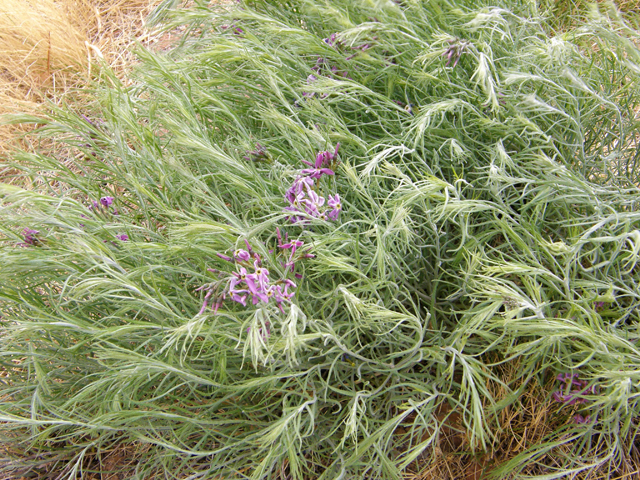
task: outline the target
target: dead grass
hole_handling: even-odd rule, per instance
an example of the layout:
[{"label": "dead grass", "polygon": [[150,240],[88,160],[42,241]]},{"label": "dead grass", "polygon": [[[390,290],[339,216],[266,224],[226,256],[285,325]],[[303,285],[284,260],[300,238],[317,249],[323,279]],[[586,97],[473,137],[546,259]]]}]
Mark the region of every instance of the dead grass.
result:
[{"label": "dead grass", "polygon": [[[122,77],[134,60],[131,50],[135,38],[144,43],[153,41],[153,35],[144,29],[144,19],[160,0],[1,0],[0,5],[0,116],[18,112],[36,113],[41,111],[47,99],[57,102],[68,92],[78,91],[90,81],[103,61]],[[1,126],[0,131],[0,154],[8,150],[25,130],[14,126]],[[70,101],[82,105],[85,101],[78,92]]]},{"label": "dead grass", "polygon": [[[428,460],[417,460],[413,466],[414,473],[405,475],[405,480],[473,480],[518,479],[522,476],[548,475],[555,467],[560,467],[562,458],[574,457],[578,446],[570,441],[537,456],[535,463],[530,463],[518,474],[494,476],[492,472],[520,455],[540,446],[571,420],[573,412],[566,410],[551,399],[551,394],[557,387],[552,374],[544,384],[539,384],[535,379],[530,381],[516,402],[501,411],[494,426],[494,441],[487,451],[473,453],[460,414],[447,408],[436,413],[436,418],[443,423],[435,449],[436,456],[435,460],[427,454]],[[627,480],[640,478],[640,446],[637,442],[628,446],[629,455],[615,468],[607,465],[579,473],[570,478],[577,480]],[[508,363],[503,365],[499,375],[501,380],[513,388],[521,386],[513,383],[518,371],[518,363]],[[500,402],[511,393],[498,383],[488,385],[495,401]]]}]

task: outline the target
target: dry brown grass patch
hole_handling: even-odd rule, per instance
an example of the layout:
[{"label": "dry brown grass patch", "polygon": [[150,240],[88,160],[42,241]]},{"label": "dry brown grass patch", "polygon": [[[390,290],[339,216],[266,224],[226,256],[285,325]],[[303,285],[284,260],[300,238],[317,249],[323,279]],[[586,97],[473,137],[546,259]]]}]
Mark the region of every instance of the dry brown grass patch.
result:
[{"label": "dry brown grass patch", "polygon": [[[134,59],[131,49],[137,36],[144,42],[152,39],[153,35],[145,31],[144,19],[160,0],[3,0],[0,4],[0,116],[18,112],[36,113],[42,111],[45,100],[59,101],[62,95],[71,91],[76,92],[87,84],[104,61],[122,78]],[[0,153],[7,150],[13,142],[25,129],[4,125],[0,130]],[[81,94],[76,93],[71,101],[80,104],[85,102]]]},{"label": "dry brown grass patch", "polygon": [[[441,426],[438,442],[435,447],[436,459],[430,458],[430,452],[413,466],[414,473],[405,475],[405,480],[461,480],[518,479],[523,474],[528,476],[548,475],[556,468],[561,468],[563,459],[575,457],[578,446],[575,442],[566,442],[536,457],[536,461],[526,465],[518,475],[493,476],[492,472],[519,456],[525,454],[547,442],[567,424],[571,423],[574,411],[553,401],[550,395],[557,387],[553,374],[549,373],[547,381],[541,384],[534,379],[530,380],[516,402],[501,411],[493,427],[494,441],[486,452],[472,451],[460,414],[447,408],[436,413],[436,417]],[[606,465],[585,471],[570,477],[576,480],[640,479],[640,445],[636,440],[636,445],[629,445],[630,455],[617,466]],[[501,381],[513,388],[520,386],[514,383],[519,367],[516,361],[502,365],[500,373]],[[496,382],[488,386],[495,401],[500,402],[511,393]],[[485,411],[491,406],[487,403]]]}]

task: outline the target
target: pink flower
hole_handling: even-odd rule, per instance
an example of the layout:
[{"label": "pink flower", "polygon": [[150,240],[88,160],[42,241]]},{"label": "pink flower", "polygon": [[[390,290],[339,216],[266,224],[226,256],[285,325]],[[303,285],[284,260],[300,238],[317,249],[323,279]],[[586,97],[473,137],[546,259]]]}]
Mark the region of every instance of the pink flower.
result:
[{"label": "pink flower", "polygon": [[578,414],[574,416],[574,422],[577,424],[585,424],[590,422],[590,416],[583,417],[582,415]]},{"label": "pink flower", "polygon": [[293,204],[301,195],[304,196],[304,193],[312,190],[315,185],[313,178],[298,176],[294,181],[291,187],[286,191],[285,198],[289,203]]},{"label": "pink flower", "polygon": [[234,272],[233,275],[238,279],[238,283],[243,281],[247,286],[250,292],[255,295],[258,290],[255,283],[256,278],[255,274],[249,274],[245,268],[241,267],[238,273]]},{"label": "pink flower", "polygon": [[314,191],[308,191],[308,198],[302,201],[305,205],[305,210],[308,215],[315,217],[319,217],[320,215],[319,207],[321,207],[325,202],[325,198],[320,196]]},{"label": "pink flower", "polygon": [[328,151],[320,152],[317,154],[315,164],[304,160],[301,161],[312,168],[302,170],[301,175],[307,175],[311,178],[319,178],[323,175],[335,175],[334,171],[326,167],[332,164],[333,160],[337,157],[338,151],[340,144],[338,143],[333,154]]},{"label": "pink flower", "polygon": [[291,249],[291,254],[287,266],[293,262],[294,255],[298,247],[304,246],[304,242],[299,240],[294,240],[290,242],[279,246],[282,250]]},{"label": "pink flower", "polygon": [[241,249],[239,249],[234,252],[234,259],[237,261],[243,261],[247,262],[251,259],[251,255],[248,251]]},{"label": "pink flower", "polygon": [[231,262],[235,261],[230,257],[222,254],[220,253],[216,253],[216,255],[224,260]]},{"label": "pink flower", "polygon": [[268,275],[269,277],[269,271],[265,268],[260,266],[256,260],[254,263],[255,271],[255,278],[258,282],[261,288],[265,291],[268,287],[269,281]]},{"label": "pink flower", "polygon": [[231,293],[230,291],[231,295],[231,299],[238,303],[239,303],[244,306],[246,306],[246,301],[247,295],[242,295],[242,296],[236,293]]},{"label": "pink flower", "polygon": [[338,217],[342,209],[341,200],[339,194],[335,194],[332,198],[330,195],[327,204],[332,210],[327,214],[328,218],[335,221]]},{"label": "pink flower", "polygon": [[100,203],[105,207],[111,206],[113,204],[114,198],[110,196],[105,196],[100,199]]}]

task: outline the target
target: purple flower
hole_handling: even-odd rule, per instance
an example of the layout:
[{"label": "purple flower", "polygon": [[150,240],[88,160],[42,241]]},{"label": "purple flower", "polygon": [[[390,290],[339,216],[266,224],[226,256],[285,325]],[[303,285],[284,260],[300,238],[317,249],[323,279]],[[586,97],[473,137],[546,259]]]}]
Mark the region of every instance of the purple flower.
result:
[{"label": "purple flower", "polygon": [[253,151],[248,151],[246,156],[242,157],[246,160],[257,162],[258,161],[263,161],[268,159],[268,154],[266,149],[260,143],[256,143],[256,149]]},{"label": "purple flower", "polygon": [[341,201],[338,193],[333,196],[329,196],[327,204],[332,210],[327,214],[328,218],[335,221],[338,217],[342,209]]},{"label": "purple flower", "polygon": [[241,295],[249,292],[245,289],[236,289],[235,287],[241,283],[241,280],[238,278],[232,278],[229,283],[229,287],[228,290],[232,300],[245,306],[246,306],[246,301],[247,295]]},{"label": "purple flower", "polygon": [[298,240],[293,240],[288,243],[280,245],[279,246],[280,248],[285,249],[290,249],[292,250],[292,254],[295,253],[297,248],[303,246],[305,242]]},{"label": "purple flower", "polygon": [[255,278],[262,289],[266,290],[269,284],[269,271],[265,268],[260,266],[258,262],[254,260],[255,274],[254,272]]},{"label": "purple flower", "polygon": [[337,44],[335,43],[339,43],[339,40],[337,40],[337,33],[333,33],[327,38],[323,39],[324,42],[333,47]]},{"label": "purple flower", "polygon": [[116,235],[116,238],[119,240],[124,241],[128,241],[129,239],[128,235],[126,234],[122,234],[120,235]]},{"label": "purple flower", "polygon": [[25,228],[23,231],[24,238],[24,242],[23,245],[27,245],[36,246],[40,244],[40,240],[36,237],[40,232],[36,230]]},{"label": "purple flower", "polygon": [[231,293],[230,291],[231,295],[231,299],[236,302],[241,304],[241,305],[246,307],[246,303],[247,295],[240,295],[236,293]]},{"label": "purple flower", "polygon": [[105,196],[100,199],[100,203],[105,207],[108,207],[112,205],[114,200],[114,198],[110,196]]},{"label": "purple flower", "polygon": [[584,395],[596,395],[596,385],[588,386],[588,382],[579,379],[579,375],[577,373],[573,374],[565,373],[563,374],[557,374],[556,380],[564,384],[557,391],[552,394],[554,400],[560,403],[564,403],[570,405],[574,405],[578,403],[585,403],[586,399],[580,397]]},{"label": "purple flower", "polygon": [[291,187],[286,191],[285,198],[290,204],[294,204],[298,200],[306,194],[304,193],[311,191],[315,185],[314,180],[310,177],[306,177],[298,176],[294,181]]},{"label": "purple flower", "polygon": [[234,259],[228,256],[224,255],[220,253],[216,253],[216,255],[224,260],[231,262],[235,261],[234,260]]},{"label": "purple flower", "polygon": [[338,143],[336,146],[334,153],[327,151],[319,152],[316,157],[315,164],[302,159],[302,162],[311,167],[310,169],[303,169],[301,172],[302,175],[307,175],[311,178],[319,178],[323,175],[335,175],[334,171],[328,168],[333,162],[333,161],[337,156],[340,144]]},{"label": "purple flower", "polygon": [[237,261],[242,261],[247,262],[251,259],[251,255],[248,251],[241,249],[239,249],[234,252],[234,259]]},{"label": "purple flower", "polygon": [[[257,292],[257,288],[255,284],[255,280],[256,278],[255,274],[249,274],[245,268],[241,267],[238,273],[232,273],[240,282],[245,282],[251,293],[254,294]],[[233,278],[232,281],[233,283]]]},{"label": "purple flower", "polygon": [[290,299],[296,294],[293,292],[289,292],[288,289],[291,284],[295,289],[295,283],[288,281],[291,283],[286,283],[283,285],[277,285],[274,287],[272,296],[278,307],[282,312],[283,310],[281,304],[291,300]]},{"label": "purple flower", "polygon": [[[292,273],[294,270],[294,265],[296,260],[295,255],[297,248],[304,246],[304,242],[299,240],[294,240],[285,244],[279,245],[280,248],[284,250],[291,249],[291,252],[288,261],[284,265],[285,269],[290,270]],[[295,287],[295,284],[292,285]]]},{"label": "purple flower", "polygon": [[583,417],[582,415],[578,414],[576,414],[573,419],[576,424],[586,424],[591,422],[591,417],[589,416]]},{"label": "purple flower", "polygon": [[308,198],[304,199],[302,203],[305,205],[305,212],[309,215],[315,217],[320,216],[320,212],[319,208],[322,207],[325,202],[324,197],[319,196],[314,190],[309,191],[307,196]]}]

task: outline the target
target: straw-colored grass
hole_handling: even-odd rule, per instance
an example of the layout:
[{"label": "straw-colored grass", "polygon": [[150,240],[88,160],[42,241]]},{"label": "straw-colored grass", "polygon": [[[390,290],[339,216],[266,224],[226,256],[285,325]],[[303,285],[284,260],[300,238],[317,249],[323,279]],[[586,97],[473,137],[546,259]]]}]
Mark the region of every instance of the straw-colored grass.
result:
[{"label": "straw-colored grass", "polygon": [[[80,91],[95,74],[104,61],[118,74],[124,73],[133,61],[132,47],[136,38],[143,42],[151,40],[151,36],[144,31],[144,19],[159,0],[3,0],[0,4],[0,116],[17,112],[38,113],[47,99],[59,102],[62,95],[71,91],[76,92],[70,102],[81,104],[85,102]],[[0,154],[7,149],[20,132],[16,127],[2,126],[0,130]]]}]

